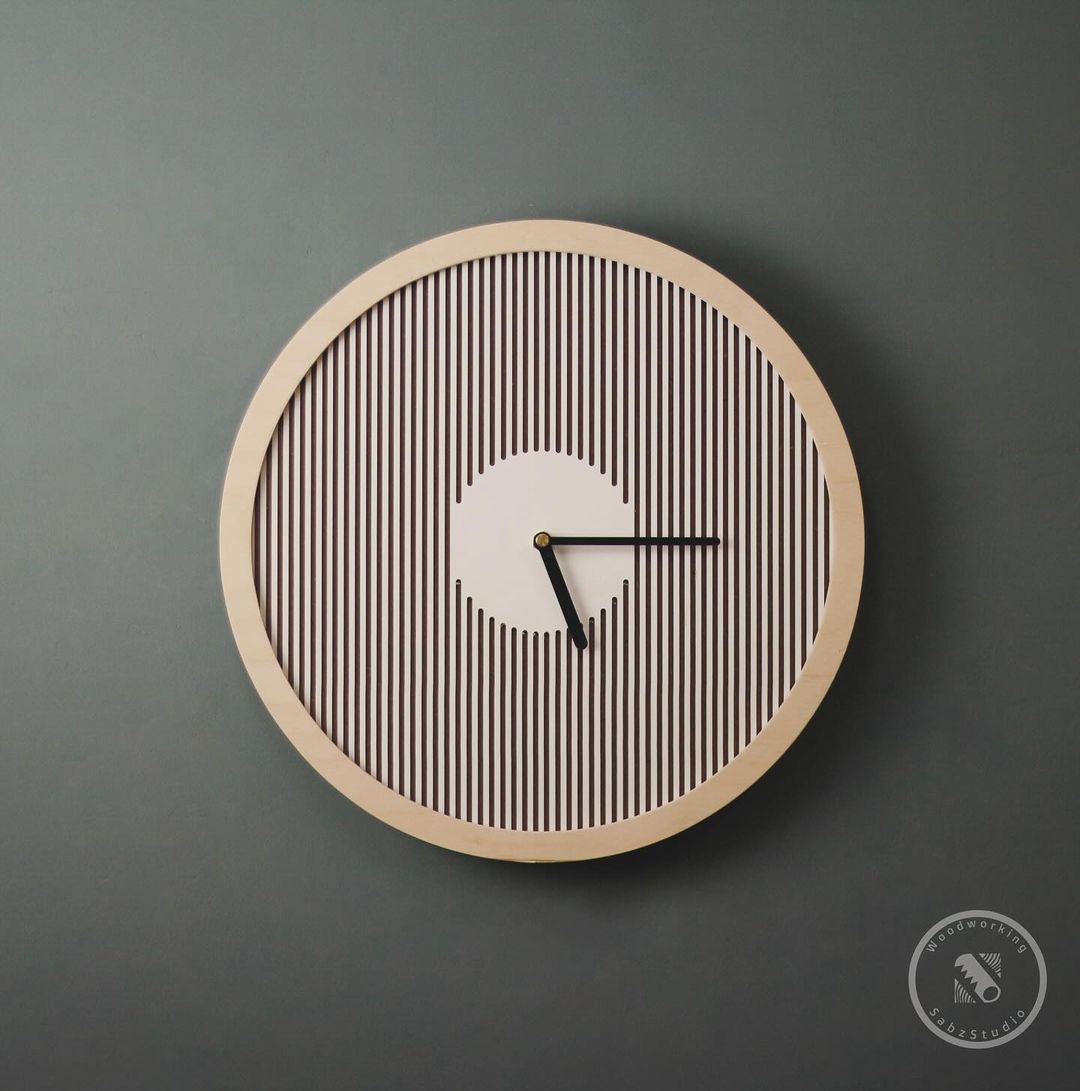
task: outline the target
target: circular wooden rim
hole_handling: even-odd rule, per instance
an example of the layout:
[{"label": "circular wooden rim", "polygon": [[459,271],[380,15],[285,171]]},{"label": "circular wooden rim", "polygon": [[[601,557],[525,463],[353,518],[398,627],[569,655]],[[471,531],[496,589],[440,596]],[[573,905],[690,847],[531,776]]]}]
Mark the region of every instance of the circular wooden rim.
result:
[{"label": "circular wooden rim", "polygon": [[[837,672],[854,624],[862,582],[864,555],[864,526],[861,496],[852,453],[836,411],[808,360],[774,319],[745,292],[701,261],[658,241],[607,226],[560,220],[521,220],[474,227],[435,238],[390,257],[351,282],[319,309],[287,343],[260,384],[241,422],[226,471],[220,514],[219,553],[222,583],[229,622],[242,659],[258,693],[278,726],[313,768],[354,803],[403,832],[456,851],[493,858],[545,863],[592,858],[633,850],[675,834],[720,809],[756,781],[792,743],[814,713]],[[484,826],[445,815],[406,799],[359,767],[324,734],[292,689],[275,656],[260,614],[253,569],[252,536],[256,486],[274,428],[304,375],[341,330],[383,298],[420,277],[463,262],[499,254],[538,250],[570,252],[621,261],[668,279],[700,297],[749,332],[789,387],[814,437],[822,462],[831,500],[833,539],[832,577],[819,629],[804,667],[782,705],[751,745],[715,774],[685,795],[639,816],[595,827],[560,831],[520,831]]]}]

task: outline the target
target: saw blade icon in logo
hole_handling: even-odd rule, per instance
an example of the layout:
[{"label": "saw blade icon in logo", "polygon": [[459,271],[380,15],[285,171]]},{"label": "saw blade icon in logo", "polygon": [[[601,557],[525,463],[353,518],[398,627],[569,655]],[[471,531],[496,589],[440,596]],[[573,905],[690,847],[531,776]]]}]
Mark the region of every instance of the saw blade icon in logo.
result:
[{"label": "saw blade icon in logo", "polygon": [[955,959],[954,999],[955,1003],[992,1003],[1001,996],[1001,987],[998,981],[1002,975],[1002,958],[1000,953],[966,953]]}]

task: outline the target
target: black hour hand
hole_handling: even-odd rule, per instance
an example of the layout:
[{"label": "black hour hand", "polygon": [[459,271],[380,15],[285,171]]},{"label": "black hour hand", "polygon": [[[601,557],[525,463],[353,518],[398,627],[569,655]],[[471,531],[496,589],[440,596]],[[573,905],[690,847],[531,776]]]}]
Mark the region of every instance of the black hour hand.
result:
[{"label": "black hour hand", "polygon": [[543,531],[535,535],[533,543],[540,555],[566,622],[572,642],[580,650],[585,650],[588,645],[587,637],[573,602],[553,549],[551,536]]}]

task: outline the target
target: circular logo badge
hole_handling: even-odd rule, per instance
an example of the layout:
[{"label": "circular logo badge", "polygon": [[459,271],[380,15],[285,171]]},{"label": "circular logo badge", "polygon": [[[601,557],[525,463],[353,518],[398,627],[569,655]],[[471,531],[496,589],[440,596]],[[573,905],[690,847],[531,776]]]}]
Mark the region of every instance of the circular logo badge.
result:
[{"label": "circular logo badge", "polygon": [[912,1003],[923,1022],[935,1034],[951,1044],[967,1048],[984,1049],[1003,1044],[1019,1035],[1033,1022],[1043,1003],[1046,987],[1046,969],[1042,952],[1030,934],[1014,920],[991,911],[967,911],[947,916],[927,931],[914,951],[909,968],[909,987]]}]

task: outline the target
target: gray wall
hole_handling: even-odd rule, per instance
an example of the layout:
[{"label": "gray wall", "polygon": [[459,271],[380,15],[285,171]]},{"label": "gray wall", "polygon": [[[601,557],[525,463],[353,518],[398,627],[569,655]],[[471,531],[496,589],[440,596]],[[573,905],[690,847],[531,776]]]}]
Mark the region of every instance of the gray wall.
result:
[{"label": "gray wall", "polygon": [[[390,3],[95,3],[3,3],[0,42],[0,646],[1,1085],[14,1088],[759,1088],[1062,1087],[1076,1078],[1077,942],[1077,443],[1078,21],[1070,3]],[[356,810],[312,773],[270,721],[249,685],[227,630],[216,571],[216,515],[226,455],[250,393],[285,339],[335,289],[383,257],[425,237],[479,222],[532,215],[596,220],[653,235],[710,261],[763,302],[799,341],[835,398],[861,469],[868,519],[866,595],[851,651],[821,712],[781,763],[735,804],[682,837],[623,858],[563,867],[512,866],[461,857],[410,840]],[[1043,945],[1051,982],[1042,1016],[1021,1039],[985,1053],[950,1048],[919,1024],[907,996],[907,961],[921,934],[946,913],[976,906],[1017,917]]]}]

